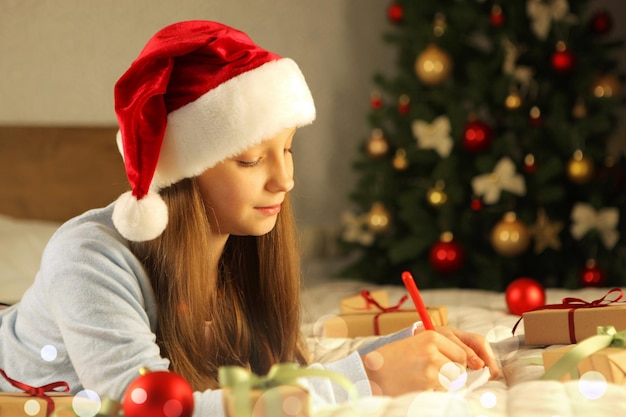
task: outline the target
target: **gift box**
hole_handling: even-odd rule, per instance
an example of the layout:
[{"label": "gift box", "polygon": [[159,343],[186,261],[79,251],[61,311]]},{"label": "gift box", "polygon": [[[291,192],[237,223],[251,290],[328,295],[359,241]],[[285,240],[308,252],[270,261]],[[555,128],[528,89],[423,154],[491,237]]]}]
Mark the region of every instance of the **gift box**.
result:
[{"label": "gift box", "polygon": [[[340,314],[325,320],[323,327],[323,337],[344,338],[350,338],[390,334],[411,326],[421,319],[414,308],[401,308],[409,296],[403,296],[396,305],[390,306],[387,292],[383,290],[373,291],[364,290],[359,294],[344,298],[340,302]],[[426,308],[434,325],[447,325],[447,306],[434,306]]]},{"label": "gift box", "polygon": [[[580,376],[589,371],[595,371],[599,372],[606,378],[607,382],[626,385],[626,349],[613,347],[608,347],[594,353],[587,357],[580,360],[576,365],[577,372]],[[543,353],[544,369],[548,370],[560,359],[571,350],[573,346],[567,346],[558,348],[545,350]],[[571,373],[567,373],[558,379],[564,381],[572,379]]]},{"label": "gift box", "polygon": [[[251,389],[247,394],[246,398],[237,398],[232,388],[222,388],[222,395],[225,417],[305,417],[309,417],[310,403],[310,399],[308,391],[300,385],[284,385],[267,389]],[[247,410],[245,416],[237,412],[237,407],[241,401],[245,402],[244,406]]]},{"label": "gift box", "polygon": [[[0,417],[46,417],[50,415],[49,403],[47,399],[33,396],[26,393],[10,392],[4,392],[0,394]],[[74,396],[66,394],[60,394],[50,393],[46,395],[54,404],[55,417],[77,417],[73,410],[73,404]]]},{"label": "gift box", "polygon": [[0,368],[0,377],[4,378],[7,382],[23,392],[0,392],[0,417],[48,417],[55,411],[55,417],[76,417],[73,407],[75,396],[68,394],[69,388],[68,383],[61,381],[53,382],[40,387],[34,387],[19,381],[8,376],[4,370]]},{"label": "gift box", "polygon": [[[539,308],[522,314],[526,345],[534,345],[573,344],[596,334],[596,330],[599,325],[611,325],[618,331],[626,329],[626,303],[617,301],[623,297],[620,289],[612,289],[602,298],[589,302],[579,299],[567,298],[560,304],[554,304],[543,306]],[[609,299],[610,295],[617,295],[617,298]]]},{"label": "gift box", "polygon": [[302,367],[292,363],[273,364],[266,376],[259,376],[242,367],[236,366],[227,366],[219,368],[219,383],[222,390],[222,397],[225,417],[308,417],[311,413],[311,404],[308,390],[301,383],[301,379],[312,377],[329,379],[343,387],[347,391],[349,398],[355,399],[357,395],[356,387],[343,375],[327,370]]},{"label": "gift box", "polygon": [[571,345],[552,349],[547,349],[542,352],[545,373],[542,379],[555,379],[563,381],[579,378],[587,372],[594,371],[601,373],[607,382],[626,385],[626,347],[624,343],[626,336],[626,331],[617,332],[613,326],[598,326],[596,335],[588,338],[575,345]]}]

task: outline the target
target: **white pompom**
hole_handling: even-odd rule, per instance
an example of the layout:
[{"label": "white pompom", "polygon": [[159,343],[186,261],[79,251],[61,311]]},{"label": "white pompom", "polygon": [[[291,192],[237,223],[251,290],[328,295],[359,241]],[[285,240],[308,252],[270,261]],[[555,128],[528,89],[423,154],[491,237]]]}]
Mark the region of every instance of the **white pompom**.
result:
[{"label": "white pompom", "polygon": [[130,191],[121,195],[115,203],[112,218],[115,226],[122,236],[131,241],[140,242],[154,239],[162,233],[167,225],[168,221],[168,211],[167,206],[161,196],[157,193],[151,192],[142,198],[137,200]]}]

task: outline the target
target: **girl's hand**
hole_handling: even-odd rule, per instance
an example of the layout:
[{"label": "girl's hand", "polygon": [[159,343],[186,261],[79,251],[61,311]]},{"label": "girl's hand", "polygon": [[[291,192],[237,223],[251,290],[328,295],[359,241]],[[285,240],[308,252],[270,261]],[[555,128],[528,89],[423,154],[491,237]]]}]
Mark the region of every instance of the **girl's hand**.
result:
[{"label": "girl's hand", "polygon": [[362,356],[363,361],[374,395],[396,396],[414,391],[428,390],[432,389],[439,390],[444,389],[439,381],[439,375],[443,366],[452,361],[462,366],[475,370],[488,366],[492,378],[498,375],[499,369],[492,351],[487,341],[479,335],[445,327],[438,327],[437,331],[420,330],[412,337],[390,343]]}]

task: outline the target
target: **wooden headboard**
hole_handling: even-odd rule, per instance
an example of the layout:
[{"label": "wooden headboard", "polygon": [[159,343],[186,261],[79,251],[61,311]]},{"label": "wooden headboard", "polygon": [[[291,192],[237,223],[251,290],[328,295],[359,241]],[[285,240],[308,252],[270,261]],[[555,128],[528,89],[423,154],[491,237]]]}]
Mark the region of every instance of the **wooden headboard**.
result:
[{"label": "wooden headboard", "polygon": [[106,205],[114,200],[129,187],[125,176],[123,163],[115,142],[116,127],[90,127],[0,126],[0,213],[20,218],[38,219],[64,221],[89,209]]}]

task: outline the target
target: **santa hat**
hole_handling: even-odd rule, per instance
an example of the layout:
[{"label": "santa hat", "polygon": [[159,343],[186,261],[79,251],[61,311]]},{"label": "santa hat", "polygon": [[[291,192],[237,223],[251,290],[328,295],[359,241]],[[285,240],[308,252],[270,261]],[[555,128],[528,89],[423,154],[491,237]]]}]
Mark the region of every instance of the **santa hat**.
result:
[{"label": "santa hat", "polygon": [[196,176],[219,162],[238,154],[287,128],[310,124],[315,118],[315,108],[310,92],[302,74],[295,62],[260,48],[244,33],[222,24],[208,21],[185,21],[165,27],[151,38],[138,57],[115,85],[115,107],[120,129],[117,136],[131,190],[121,195],[115,203],[113,214],[114,225],[125,238],[132,241],[145,241],[158,237],[166,227],[168,219],[167,206],[159,194],[159,190],[183,179]]}]

